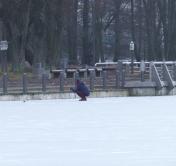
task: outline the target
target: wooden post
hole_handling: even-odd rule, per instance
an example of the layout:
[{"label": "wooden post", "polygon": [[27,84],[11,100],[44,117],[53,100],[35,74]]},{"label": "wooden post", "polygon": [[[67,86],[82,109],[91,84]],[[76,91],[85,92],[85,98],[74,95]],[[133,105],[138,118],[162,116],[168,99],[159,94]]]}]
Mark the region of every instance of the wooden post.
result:
[{"label": "wooden post", "polygon": [[103,76],[102,74],[103,78],[102,76],[103,82],[103,89],[106,89],[107,87],[107,71],[104,71],[102,72]]},{"label": "wooden post", "polygon": [[64,72],[61,72],[60,75],[59,79],[60,83],[60,91],[63,92],[64,90]]},{"label": "wooden post", "polygon": [[150,62],[149,67],[149,80],[152,81],[153,81],[153,77],[152,79],[153,76],[153,72],[152,74],[153,70],[153,67],[154,63],[152,62]]},{"label": "wooden post", "polygon": [[85,70],[84,76],[87,80],[88,75],[87,77],[87,70]]},{"label": "wooden post", "polygon": [[8,80],[7,73],[4,73],[3,76],[3,94],[6,95],[7,94]]},{"label": "wooden post", "polygon": [[145,63],[143,59],[140,64],[140,69],[141,75],[140,73],[141,77],[141,82],[144,82],[145,80],[144,76],[145,70]]},{"label": "wooden post", "polygon": [[76,80],[79,79],[79,74],[77,70],[74,74],[74,79],[76,84]]},{"label": "wooden post", "polygon": [[116,77],[117,86],[118,88],[122,88],[124,86],[125,78],[125,70],[123,69],[123,65],[122,61],[118,61],[118,66],[117,71],[118,69],[117,73],[118,75]]},{"label": "wooden post", "polygon": [[93,91],[94,90],[94,86],[95,76],[95,72],[96,71],[92,70],[90,72],[90,90]]},{"label": "wooden post", "polygon": [[123,88],[125,84],[125,69],[123,69],[122,72],[122,76],[121,87]]},{"label": "wooden post", "polygon": [[120,74],[118,70],[116,70],[116,71],[116,88],[120,88],[120,76],[119,78]]},{"label": "wooden post", "polygon": [[23,73],[23,94],[26,94],[27,92],[27,77],[26,73]]},{"label": "wooden post", "polygon": [[46,91],[46,74],[42,74],[42,92],[45,93]]},{"label": "wooden post", "polygon": [[174,64],[173,69],[173,78],[175,82],[176,80],[176,64]]}]

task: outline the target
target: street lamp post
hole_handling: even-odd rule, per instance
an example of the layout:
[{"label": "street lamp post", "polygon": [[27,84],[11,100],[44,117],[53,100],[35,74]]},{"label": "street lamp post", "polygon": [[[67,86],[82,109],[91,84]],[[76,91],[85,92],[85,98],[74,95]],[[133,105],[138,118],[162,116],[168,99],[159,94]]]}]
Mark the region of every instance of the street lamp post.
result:
[{"label": "street lamp post", "polygon": [[130,46],[131,60],[131,72],[133,75],[134,69],[134,52],[135,46],[133,41],[130,42]]},{"label": "street lamp post", "polygon": [[2,55],[2,70],[3,72],[7,72],[7,57],[6,52],[8,48],[8,43],[5,39],[4,41],[0,41],[0,50],[1,50],[3,54]]}]

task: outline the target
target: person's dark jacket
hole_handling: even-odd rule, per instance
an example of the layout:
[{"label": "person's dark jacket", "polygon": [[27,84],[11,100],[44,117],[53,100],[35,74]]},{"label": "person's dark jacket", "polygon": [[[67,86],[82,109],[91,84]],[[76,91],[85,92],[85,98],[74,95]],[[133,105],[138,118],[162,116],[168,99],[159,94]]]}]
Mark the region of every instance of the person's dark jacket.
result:
[{"label": "person's dark jacket", "polygon": [[84,83],[79,80],[76,81],[76,87],[72,90],[75,92],[80,92],[84,94],[85,96],[89,96],[90,94],[90,92],[88,88]]},{"label": "person's dark jacket", "polygon": [[85,96],[89,96],[90,93],[88,88],[87,87],[83,82],[79,82],[77,86],[77,91],[82,92]]}]

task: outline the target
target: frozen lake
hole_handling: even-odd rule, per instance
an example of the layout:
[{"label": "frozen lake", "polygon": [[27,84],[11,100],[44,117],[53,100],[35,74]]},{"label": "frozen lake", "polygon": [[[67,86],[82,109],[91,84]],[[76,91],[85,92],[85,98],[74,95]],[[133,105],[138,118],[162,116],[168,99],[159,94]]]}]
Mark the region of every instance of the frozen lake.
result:
[{"label": "frozen lake", "polygon": [[108,98],[90,99],[86,102],[80,102],[76,99],[66,100],[57,100],[17,102],[0,102],[0,166],[176,166],[176,97],[162,97],[118,98]]}]

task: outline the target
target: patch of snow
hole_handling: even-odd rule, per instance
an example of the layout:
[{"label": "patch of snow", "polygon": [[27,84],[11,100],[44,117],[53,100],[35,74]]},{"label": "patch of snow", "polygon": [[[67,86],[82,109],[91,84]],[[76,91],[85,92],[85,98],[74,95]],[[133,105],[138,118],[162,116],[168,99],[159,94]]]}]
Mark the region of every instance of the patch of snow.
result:
[{"label": "patch of snow", "polygon": [[0,102],[0,165],[5,166],[83,166],[160,166],[176,166],[176,97],[171,96],[169,97],[149,97],[105,98],[92,98],[85,102],[81,102],[77,99],[63,100],[28,101],[24,102],[20,101],[10,102]]}]

